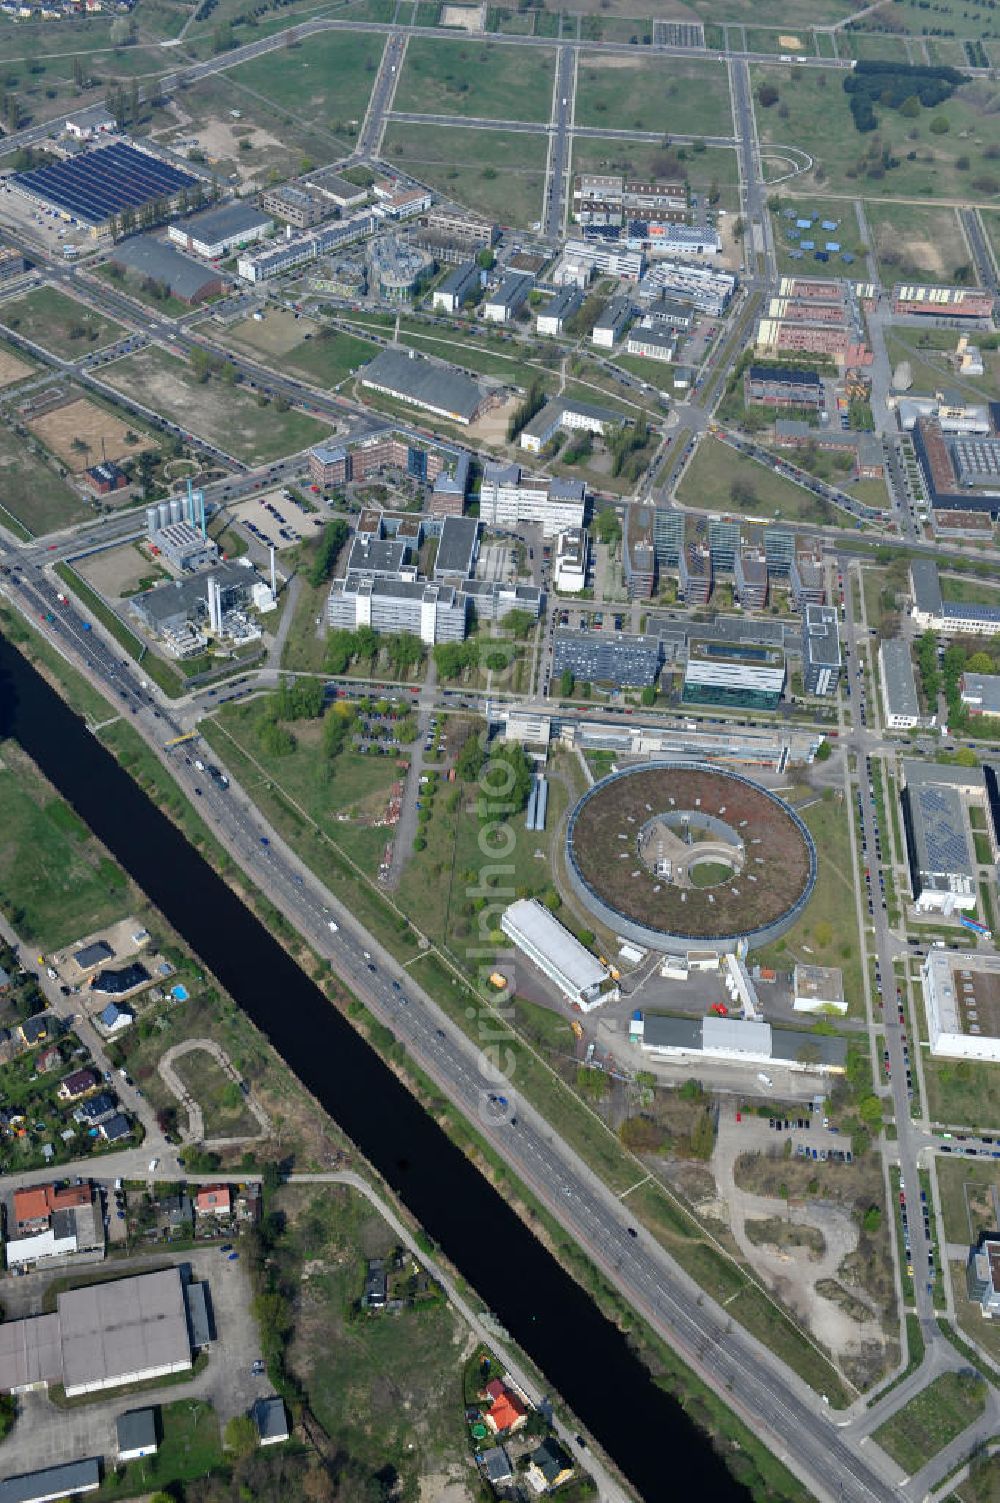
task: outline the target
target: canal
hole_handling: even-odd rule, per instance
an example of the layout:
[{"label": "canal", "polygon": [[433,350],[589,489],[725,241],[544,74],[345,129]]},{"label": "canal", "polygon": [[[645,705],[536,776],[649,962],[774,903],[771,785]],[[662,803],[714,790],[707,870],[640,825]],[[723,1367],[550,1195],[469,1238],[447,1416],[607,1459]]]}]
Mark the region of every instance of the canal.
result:
[{"label": "canal", "polygon": [[748,1497],[677,1402],[658,1387],[616,1327],[606,1318],[307,976],[26,660],[0,635],[0,738],[15,738],[272,1043],[287,1064],[365,1155],[594,1435],[645,1500],[690,1492],[712,1503],[746,1503]]}]

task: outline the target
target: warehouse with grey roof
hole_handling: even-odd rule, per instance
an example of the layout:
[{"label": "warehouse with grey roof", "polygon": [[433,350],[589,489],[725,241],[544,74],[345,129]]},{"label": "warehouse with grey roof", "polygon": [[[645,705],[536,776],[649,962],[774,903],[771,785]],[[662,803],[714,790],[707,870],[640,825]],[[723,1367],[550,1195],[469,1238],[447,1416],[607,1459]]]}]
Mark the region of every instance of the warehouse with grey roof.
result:
[{"label": "warehouse with grey roof", "polygon": [[453,367],[433,361],[425,357],[387,348],[361,369],[362,386],[466,426],[474,421],[486,407],[489,397],[477,383]]},{"label": "warehouse with grey roof", "polygon": [[176,250],[173,246],[150,235],[128,238],[116,245],[111,255],[112,264],[140,276],[152,279],[166,288],[170,295],[188,304],[195,304],[217,295],[224,289],[224,278],[213,268],[207,268]]}]

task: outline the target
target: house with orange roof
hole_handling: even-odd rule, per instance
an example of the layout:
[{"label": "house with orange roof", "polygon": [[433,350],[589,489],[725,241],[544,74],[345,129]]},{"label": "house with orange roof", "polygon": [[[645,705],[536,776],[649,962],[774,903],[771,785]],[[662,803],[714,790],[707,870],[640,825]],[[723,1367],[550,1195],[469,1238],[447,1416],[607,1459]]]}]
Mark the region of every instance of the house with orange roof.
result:
[{"label": "house with orange roof", "polygon": [[199,1188],[195,1200],[195,1215],[205,1215],[228,1216],[232,1213],[232,1195],[229,1185],[216,1185]]},{"label": "house with orange roof", "polygon": [[512,1433],[526,1425],[527,1414],[526,1405],[498,1379],[493,1379],[486,1387],[486,1394],[491,1400],[491,1406],[482,1417],[494,1434],[499,1435]]}]

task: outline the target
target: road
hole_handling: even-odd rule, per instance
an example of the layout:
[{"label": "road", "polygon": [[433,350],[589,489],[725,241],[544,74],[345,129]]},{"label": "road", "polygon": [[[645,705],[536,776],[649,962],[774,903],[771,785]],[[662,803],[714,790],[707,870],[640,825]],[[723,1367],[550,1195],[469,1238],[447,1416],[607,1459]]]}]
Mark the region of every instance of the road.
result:
[{"label": "road", "polygon": [[542,221],[542,235],[554,246],[561,239],[567,214],[570,190],[569,165],[572,126],[575,107],[577,53],[568,46],[562,46],[558,52],[553,92],[552,117]]},{"label": "road", "polygon": [[[455,1105],[470,1119],[622,1293],[805,1482],[820,1499],[888,1503],[898,1497],[890,1469],[853,1447],[818,1397],[696,1287],[658,1243],[630,1223],[626,1208],[588,1169],[528,1103],[516,1100],[504,1081],[483,1077],[487,1064],[477,1048],[325,889],[264,821],[237,784],[224,791],[198,773],[182,749],[166,753],[164,744],[179,733],[178,721],[143,688],[136,673],[94,629],[87,631],[73,606],[61,607],[39,564],[20,551],[14,554],[14,573],[0,576],[4,591],[31,619],[48,612],[55,616],[50,635],[57,646],[131,715],[134,727],[160,755],[226,849],[355,994],[404,1041],[413,1058]],[[832,1492],[830,1477],[837,1476],[840,1493]]]}]

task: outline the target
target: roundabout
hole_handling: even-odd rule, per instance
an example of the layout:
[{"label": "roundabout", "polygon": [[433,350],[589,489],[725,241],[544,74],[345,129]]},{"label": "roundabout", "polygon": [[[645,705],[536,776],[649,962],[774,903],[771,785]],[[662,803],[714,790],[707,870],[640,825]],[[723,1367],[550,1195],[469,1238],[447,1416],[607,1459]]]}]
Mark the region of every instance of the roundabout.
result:
[{"label": "roundabout", "polygon": [[816,852],[810,833],[791,806],[746,776],[708,764],[658,762],[621,770],[598,782],[579,800],[568,821],[566,837],[567,869],[573,890],[586,909],[612,932],[649,948],[668,951],[700,944],[731,951],[743,937],[753,946],[765,945],[788,930],[800,916],[812,892],[816,877]]}]

